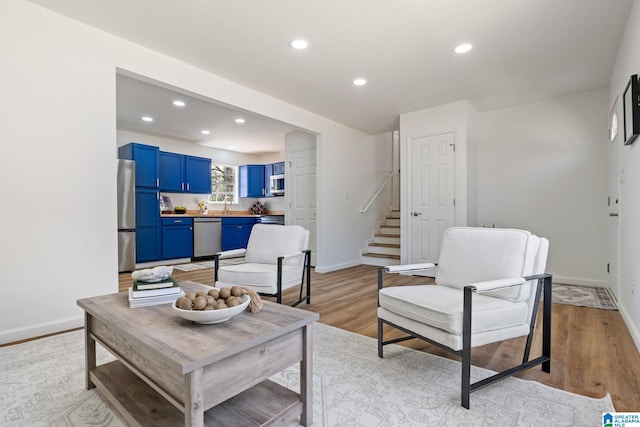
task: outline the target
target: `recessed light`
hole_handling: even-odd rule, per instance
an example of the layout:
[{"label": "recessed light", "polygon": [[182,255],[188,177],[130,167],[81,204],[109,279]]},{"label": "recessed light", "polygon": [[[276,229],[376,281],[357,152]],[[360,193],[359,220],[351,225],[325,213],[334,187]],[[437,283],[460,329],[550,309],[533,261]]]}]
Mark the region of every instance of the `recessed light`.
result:
[{"label": "recessed light", "polygon": [[205,129],[206,130],[202,130],[201,133],[205,135],[209,135],[211,133],[210,131]]},{"label": "recessed light", "polygon": [[183,107],[187,104],[184,101],[180,100],[175,100],[174,102],[173,100],[173,105],[179,107]]},{"label": "recessed light", "polygon": [[289,45],[293,48],[299,50],[306,49],[308,46],[308,42],[302,39],[295,39],[290,41]]},{"label": "recessed light", "polygon": [[234,146],[228,146],[228,149],[231,150],[235,148]]},{"label": "recessed light", "polygon": [[354,86],[355,85],[358,86],[362,86],[366,84],[367,82],[367,80],[363,78],[358,78],[353,81]]},{"label": "recessed light", "polygon": [[153,122],[153,118],[149,116],[143,116],[142,119],[143,121],[148,122]]},{"label": "recessed light", "polygon": [[245,123],[245,119],[241,118],[237,118],[236,117],[235,122],[240,124]]},{"label": "recessed light", "polygon": [[464,53],[468,52],[472,49],[472,45],[467,43],[463,44],[461,44],[457,46],[454,50],[455,53]]}]

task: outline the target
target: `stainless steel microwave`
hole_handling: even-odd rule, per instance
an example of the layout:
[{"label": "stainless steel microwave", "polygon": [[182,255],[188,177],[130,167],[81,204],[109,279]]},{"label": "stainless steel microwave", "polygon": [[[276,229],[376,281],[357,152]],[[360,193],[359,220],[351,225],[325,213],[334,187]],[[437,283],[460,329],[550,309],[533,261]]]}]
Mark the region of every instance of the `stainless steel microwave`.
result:
[{"label": "stainless steel microwave", "polygon": [[285,187],[285,179],[284,174],[279,174],[277,175],[271,175],[270,180],[270,193],[276,195],[284,195]]}]

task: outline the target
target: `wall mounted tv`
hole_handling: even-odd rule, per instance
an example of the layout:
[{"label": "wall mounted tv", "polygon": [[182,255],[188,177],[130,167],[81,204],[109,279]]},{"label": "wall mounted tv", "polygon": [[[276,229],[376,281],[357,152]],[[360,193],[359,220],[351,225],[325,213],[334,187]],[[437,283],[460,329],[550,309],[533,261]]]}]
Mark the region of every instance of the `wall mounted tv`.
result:
[{"label": "wall mounted tv", "polygon": [[625,145],[629,145],[633,143],[640,133],[640,92],[637,73],[631,76],[630,80],[625,89],[623,96],[624,142]]}]

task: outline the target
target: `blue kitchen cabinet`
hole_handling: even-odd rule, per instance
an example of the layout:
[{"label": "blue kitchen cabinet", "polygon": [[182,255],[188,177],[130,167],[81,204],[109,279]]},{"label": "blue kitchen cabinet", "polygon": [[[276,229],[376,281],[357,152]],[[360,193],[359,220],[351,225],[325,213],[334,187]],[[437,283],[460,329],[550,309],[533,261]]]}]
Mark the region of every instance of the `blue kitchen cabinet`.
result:
[{"label": "blue kitchen cabinet", "polygon": [[136,231],[136,262],[140,263],[160,260],[162,256],[161,249],[161,225],[159,209],[159,191],[152,189],[137,187],[135,191]]},{"label": "blue kitchen cabinet", "polygon": [[162,218],[162,259],[187,258],[191,258],[193,254],[193,218],[178,218],[172,217],[170,218]]},{"label": "blue kitchen cabinet", "polygon": [[184,156],[179,154],[164,152],[159,152],[159,176],[160,190],[166,192],[184,192]]},{"label": "blue kitchen cabinet", "polygon": [[119,159],[135,160],[135,183],[136,187],[152,188],[157,189],[159,185],[159,148],[157,147],[133,142],[119,147]]},{"label": "blue kitchen cabinet", "polygon": [[161,234],[159,190],[159,147],[132,142],[118,148],[118,158],[135,161],[135,204],[136,226],[136,262],[141,263],[161,260]]},{"label": "blue kitchen cabinet", "polygon": [[242,248],[246,248],[248,243],[249,238],[251,231],[257,220],[255,217],[237,217],[231,218],[227,217],[223,217],[221,222],[222,234],[222,251]]},{"label": "blue kitchen cabinet", "polygon": [[263,197],[265,194],[265,178],[264,165],[241,165],[239,168],[239,197]]},{"label": "blue kitchen cabinet", "polygon": [[161,191],[170,192],[181,192],[207,194],[211,194],[211,159],[166,152],[160,152],[160,187]]},{"label": "blue kitchen cabinet", "polygon": [[282,196],[282,193],[275,194],[271,192],[272,188],[271,187],[271,182],[272,176],[277,175],[284,175],[284,162],[277,162],[279,163],[268,164],[264,165],[265,187],[265,197],[269,197]]},{"label": "blue kitchen cabinet", "polygon": [[210,194],[212,190],[211,173],[211,159],[192,156],[185,156],[185,182],[187,183],[187,187],[186,191],[191,193]]}]

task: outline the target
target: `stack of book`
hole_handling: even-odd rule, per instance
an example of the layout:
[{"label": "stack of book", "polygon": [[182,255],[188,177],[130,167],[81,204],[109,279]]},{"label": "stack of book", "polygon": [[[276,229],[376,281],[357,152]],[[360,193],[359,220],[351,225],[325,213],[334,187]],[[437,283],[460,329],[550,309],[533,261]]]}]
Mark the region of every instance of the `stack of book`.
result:
[{"label": "stack of book", "polygon": [[135,308],[162,304],[173,303],[176,299],[185,294],[173,276],[159,282],[146,282],[133,280],[133,286],[129,288],[129,304],[130,308]]}]

